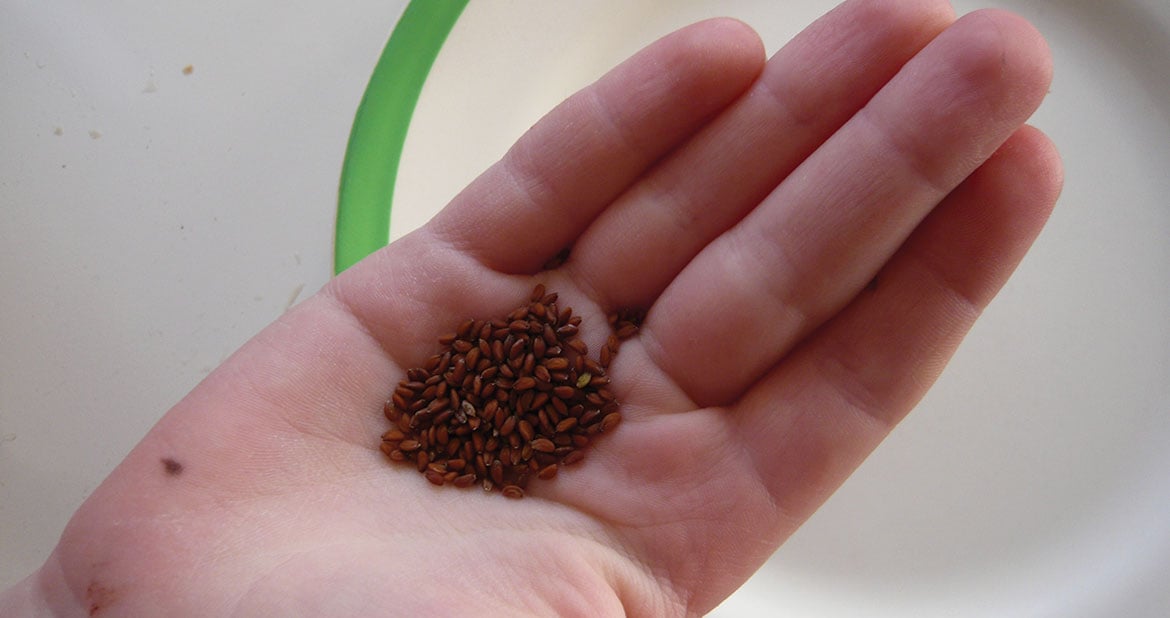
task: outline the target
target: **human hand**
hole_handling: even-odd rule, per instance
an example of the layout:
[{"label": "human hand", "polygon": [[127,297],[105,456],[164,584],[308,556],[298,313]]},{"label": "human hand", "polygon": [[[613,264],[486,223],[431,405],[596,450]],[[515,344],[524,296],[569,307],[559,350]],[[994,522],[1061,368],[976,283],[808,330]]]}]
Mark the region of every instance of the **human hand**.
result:
[{"label": "human hand", "polygon": [[[724,20],[700,23],[661,40],[556,109],[428,225],[347,271],[254,338],[165,416],[75,515],[46,566],[0,599],[0,611],[93,615],[643,615],[702,614],[732,592],[800,525],[918,400],[1039,231],[1059,192],[1059,162],[1045,137],[1022,124],[1044,97],[1050,77],[1049,56],[1038,34],[1015,16],[984,11],[955,22],[945,2],[852,0],[812,26],[765,65],[758,38],[741,24]],[[618,430],[595,443],[583,463],[547,482],[535,482],[522,502],[479,491],[432,487],[412,469],[388,465],[376,445],[386,427],[381,405],[402,374],[434,353],[436,338],[467,317],[493,318],[517,306],[540,281],[583,317],[582,335],[595,351],[605,335],[604,315],[619,306],[648,309],[643,331],[626,343],[610,371],[625,419]],[[572,252],[563,267],[543,273],[540,266],[567,246]]]}]

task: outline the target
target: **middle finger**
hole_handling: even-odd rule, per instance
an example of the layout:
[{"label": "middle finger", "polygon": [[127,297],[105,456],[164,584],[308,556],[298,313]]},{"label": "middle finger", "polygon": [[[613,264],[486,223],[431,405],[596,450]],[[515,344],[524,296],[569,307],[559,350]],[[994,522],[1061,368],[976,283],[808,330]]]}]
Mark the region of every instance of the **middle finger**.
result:
[{"label": "middle finger", "polygon": [[728,403],[777,362],[796,342],[847,303],[874,275],[922,219],[947,194],[982,163],[1030,116],[1043,98],[1051,78],[1051,60],[1042,37],[1025,20],[1004,12],[987,10],[964,16],[917,55],[880,93],[786,179],[758,208],[704,249],[655,301],[642,333],[649,354],[697,404]]},{"label": "middle finger", "polygon": [[946,0],[849,0],[817,21],[774,55],[750,91],[607,209],[575,243],[568,265],[571,275],[605,307],[648,307],[699,250],[756,206],[776,185],[874,95],[911,58],[953,21],[953,12]]}]

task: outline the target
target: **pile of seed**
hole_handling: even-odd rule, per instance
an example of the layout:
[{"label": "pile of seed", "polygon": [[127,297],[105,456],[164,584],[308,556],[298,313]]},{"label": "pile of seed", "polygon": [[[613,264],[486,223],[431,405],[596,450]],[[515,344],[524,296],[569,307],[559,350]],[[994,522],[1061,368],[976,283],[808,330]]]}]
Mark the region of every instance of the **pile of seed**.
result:
[{"label": "pile of seed", "polygon": [[557,296],[538,284],[526,304],[497,320],[465,320],[454,332],[439,338],[440,350],[421,367],[410,369],[384,406],[384,414],[395,426],[382,435],[381,449],[392,461],[413,464],[432,484],[466,487],[481,483],[485,491],[500,490],[505,497],[521,498],[531,478],[549,479],[555,477],[560,466],[581,462],[586,448],[597,435],[614,429],[622,419],[605,371],[618,351],[620,341],[637,333],[641,314],[625,311],[608,316],[612,330],[596,361],[588,357],[588,346],[577,336],[581,318],[568,307],[557,310]]}]

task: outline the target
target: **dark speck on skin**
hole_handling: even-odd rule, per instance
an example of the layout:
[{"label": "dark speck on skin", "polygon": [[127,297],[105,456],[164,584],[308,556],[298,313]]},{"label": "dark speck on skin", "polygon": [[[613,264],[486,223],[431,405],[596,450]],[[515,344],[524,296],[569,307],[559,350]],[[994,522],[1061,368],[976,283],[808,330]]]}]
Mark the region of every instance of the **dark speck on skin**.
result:
[{"label": "dark speck on skin", "polygon": [[93,582],[88,587],[86,591],[86,597],[88,613],[89,616],[96,616],[104,609],[113,604],[117,599],[117,595],[115,591],[97,582]]},{"label": "dark speck on skin", "polygon": [[168,457],[161,460],[166,474],[169,476],[177,476],[181,474],[184,468],[182,464],[176,460]]}]

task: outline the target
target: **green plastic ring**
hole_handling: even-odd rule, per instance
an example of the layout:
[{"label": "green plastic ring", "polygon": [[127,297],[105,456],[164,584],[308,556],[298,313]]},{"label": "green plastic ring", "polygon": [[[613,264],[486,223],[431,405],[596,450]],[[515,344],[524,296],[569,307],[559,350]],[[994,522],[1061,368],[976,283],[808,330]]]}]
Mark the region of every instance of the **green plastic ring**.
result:
[{"label": "green plastic ring", "polygon": [[468,0],[414,0],[409,2],[381,54],[357,110],[347,146],[340,179],[334,253],[334,272],[339,273],[388,243],[390,214],[398,169],[406,136],[420,93],[436,57]]}]

